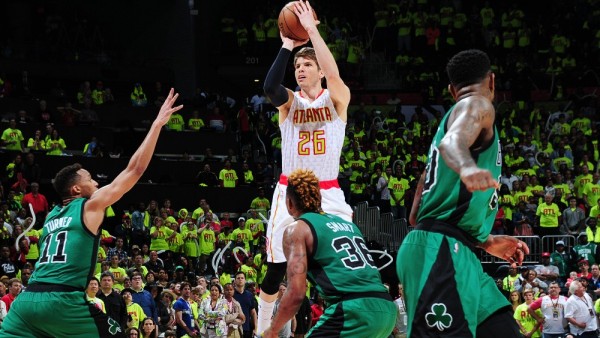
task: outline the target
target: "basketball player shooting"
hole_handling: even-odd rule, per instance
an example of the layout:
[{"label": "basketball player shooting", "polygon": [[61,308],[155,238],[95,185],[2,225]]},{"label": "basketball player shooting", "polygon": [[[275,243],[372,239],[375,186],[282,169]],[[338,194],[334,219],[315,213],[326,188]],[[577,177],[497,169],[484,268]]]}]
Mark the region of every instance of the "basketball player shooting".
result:
[{"label": "basketball player shooting", "polygon": [[[286,199],[287,175],[300,168],[312,170],[319,179],[322,198],[322,208],[325,212],[339,216],[348,221],[352,220],[352,209],[345,201],[344,195],[337,181],[339,164],[347,118],[347,110],[350,100],[350,91],[341,78],[336,62],[317,29],[318,22],[313,15],[313,10],[308,2],[297,1],[292,8],[308,35],[313,47],[302,47],[295,55],[293,60],[295,80],[300,88],[300,92],[294,92],[282,85],[287,64],[294,48],[304,45],[309,40],[297,41],[281,35],[282,46],[265,79],[264,88],[266,94],[279,112],[279,123],[282,139],[282,174],[274,192],[267,234],[268,269],[260,292],[257,333],[261,334],[269,327],[279,284],[283,279],[286,271],[286,261],[282,246],[282,240],[285,228],[295,220],[288,213],[285,203]],[[326,81],[327,89],[322,88],[323,77]]]}]

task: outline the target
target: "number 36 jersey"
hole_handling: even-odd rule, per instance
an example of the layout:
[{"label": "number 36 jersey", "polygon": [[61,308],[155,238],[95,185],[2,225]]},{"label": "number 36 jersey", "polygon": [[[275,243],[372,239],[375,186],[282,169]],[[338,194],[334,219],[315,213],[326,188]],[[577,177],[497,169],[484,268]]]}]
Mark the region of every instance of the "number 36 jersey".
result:
[{"label": "number 36 jersey", "polygon": [[92,274],[95,266],[100,235],[93,235],[83,223],[83,208],[87,198],[76,198],[65,206],[56,206],[48,215],[43,227],[43,233],[40,240],[40,256],[30,280],[30,284],[40,283],[57,284],[69,286],[83,290],[86,288],[88,279]]},{"label": "number 36 jersey", "polygon": [[[427,219],[434,219],[457,226],[474,237],[480,242],[484,242],[491,231],[498,208],[498,195],[496,190],[491,188],[484,191],[469,192],[461,180],[458,174],[447,165],[440,153],[438,147],[447,132],[447,121],[452,112],[452,107],[441,121],[429,151],[428,160],[422,198],[417,217],[417,222]],[[489,170],[494,178],[499,180],[501,174],[502,158],[497,130],[494,126],[494,138],[490,143],[479,149],[471,149],[471,155],[479,168]]]},{"label": "number 36 jersey", "polygon": [[313,248],[312,255],[308,257],[308,269],[307,274],[308,278],[316,287],[319,293],[328,304],[338,302],[345,296],[356,293],[387,292],[373,257],[368,250],[366,243],[358,227],[354,224],[334,215],[323,213],[305,213],[298,218],[308,224],[313,236]]},{"label": "number 36 jersey", "polygon": [[282,174],[289,176],[293,170],[300,168],[312,170],[321,181],[337,179],[339,171],[339,160],[344,140],[346,123],[338,115],[327,89],[323,90],[312,103],[299,92],[294,92],[294,98],[286,119],[280,124],[282,144]]}]

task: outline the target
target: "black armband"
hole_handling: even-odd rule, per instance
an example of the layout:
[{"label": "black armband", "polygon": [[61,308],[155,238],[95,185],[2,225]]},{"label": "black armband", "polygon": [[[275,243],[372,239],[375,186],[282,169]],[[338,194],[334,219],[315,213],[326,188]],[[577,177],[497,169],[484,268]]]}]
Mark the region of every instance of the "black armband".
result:
[{"label": "black armband", "polygon": [[265,79],[263,88],[265,93],[275,107],[280,106],[288,101],[289,97],[286,89],[282,84],[284,77],[287,63],[292,51],[285,48],[281,48],[273,64],[269,70]]}]

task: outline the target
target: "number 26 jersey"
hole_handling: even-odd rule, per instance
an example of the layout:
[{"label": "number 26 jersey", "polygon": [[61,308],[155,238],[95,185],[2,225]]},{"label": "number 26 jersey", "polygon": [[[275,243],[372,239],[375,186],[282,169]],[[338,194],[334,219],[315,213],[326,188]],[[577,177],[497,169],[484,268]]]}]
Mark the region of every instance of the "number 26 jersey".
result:
[{"label": "number 26 jersey", "polygon": [[339,171],[339,163],[345,132],[346,123],[338,115],[327,89],[323,90],[313,102],[302,96],[301,92],[294,92],[294,98],[286,119],[280,125],[282,144],[282,174],[289,176],[293,170],[301,168],[312,170],[321,181],[337,179]]}]

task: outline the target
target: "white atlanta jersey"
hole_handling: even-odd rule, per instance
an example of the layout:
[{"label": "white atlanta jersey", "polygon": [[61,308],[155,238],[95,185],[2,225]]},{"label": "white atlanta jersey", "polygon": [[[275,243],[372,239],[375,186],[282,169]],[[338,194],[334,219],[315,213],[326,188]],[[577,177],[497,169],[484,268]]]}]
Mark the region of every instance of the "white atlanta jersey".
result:
[{"label": "white atlanta jersey", "polygon": [[282,171],[283,175],[289,176],[294,169],[311,169],[321,181],[325,181],[337,179],[339,171],[339,161],[344,139],[346,123],[338,116],[328,90],[324,88],[319,96],[312,102],[302,96],[300,92],[294,92],[294,98],[287,117],[280,125],[282,142]]},{"label": "white atlanta jersey", "polygon": [[[352,208],[346,203],[343,192],[336,183],[339,170],[339,160],[343,144],[346,122],[340,119],[334,107],[328,90],[324,89],[315,101],[311,103],[298,92],[294,92],[294,99],[286,119],[280,126],[282,137],[282,175],[287,176],[295,169],[311,169],[321,181],[322,208],[325,212],[339,216],[348,221],[352,221]],[[286,199],[286,184],[279,181],[274,191],[270,217],[267,229],[267,245],[268,262],[280,263],[286,261],[282,244],[283,235],[287,226],[293,222],[294,218],[288,214],[285,203]]]}]

